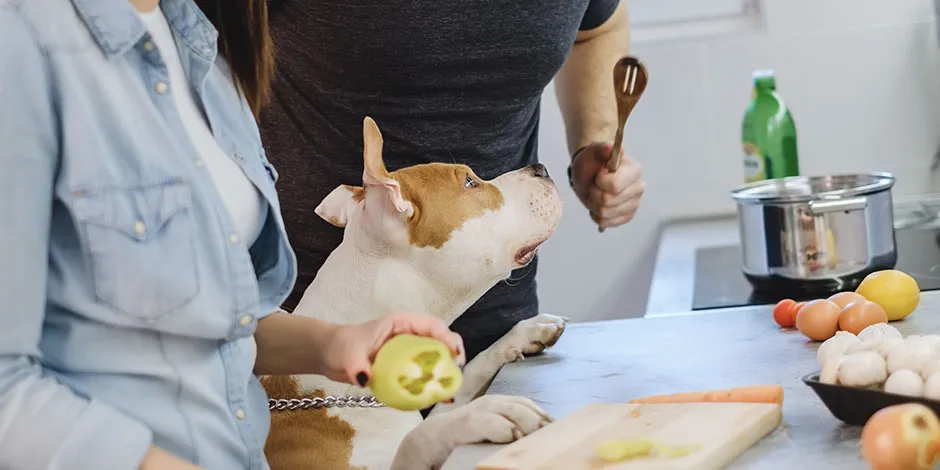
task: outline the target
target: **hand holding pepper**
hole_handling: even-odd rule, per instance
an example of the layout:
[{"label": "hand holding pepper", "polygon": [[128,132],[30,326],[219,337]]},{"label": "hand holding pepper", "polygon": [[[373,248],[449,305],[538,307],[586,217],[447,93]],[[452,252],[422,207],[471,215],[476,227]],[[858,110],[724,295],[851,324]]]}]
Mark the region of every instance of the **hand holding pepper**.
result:
[{"label": "hand holding pepper", "polygon": [[283,312],[272,313],[259,320],[254,336],[257,347],[257,355],[254,370],[255,375],[272,375],[313,374],[324,375],[332,380],[362,386],[367,385],[372,374],[372,363],[380,347],[393,336],[407,334],[434,338],[445,344],[459,365],[466,363],[463,342],[460,336],[451,330],[438,318],[401,312],[396,312],[375,320],[360,324],[348,325],[327,322],[295,310],[294,315]]},{"label": "hand holding pepper", "polygon": [[337,325],[336,330],[327,339],[328,343],[323,346],[323,363],[327,370],[325,375],[334,380],[365,386],[372,374],[371,364],[380,348],[388,339],[400,334],[410,334],[434,338],[446,344],[460,366],[466,362],[462,338],[450,329],[438,318],[399,312],[366,323],[355,325]]}]

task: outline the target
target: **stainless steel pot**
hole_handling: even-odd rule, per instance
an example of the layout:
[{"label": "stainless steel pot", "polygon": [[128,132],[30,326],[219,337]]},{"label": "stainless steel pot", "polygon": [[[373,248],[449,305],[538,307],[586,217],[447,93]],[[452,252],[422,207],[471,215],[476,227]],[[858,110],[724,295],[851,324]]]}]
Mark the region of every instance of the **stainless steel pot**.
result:
[{"label": "stainless steel pot", "polygon": [[874,271],[893,268],[897,261],[891,188],[895,185],[893,175],[886,173],[815,177],[793,177],[762,181],[744,185],[731,192],[738,209],[744,275],[757,290],[820,292],[854,289],[865,276]]}]

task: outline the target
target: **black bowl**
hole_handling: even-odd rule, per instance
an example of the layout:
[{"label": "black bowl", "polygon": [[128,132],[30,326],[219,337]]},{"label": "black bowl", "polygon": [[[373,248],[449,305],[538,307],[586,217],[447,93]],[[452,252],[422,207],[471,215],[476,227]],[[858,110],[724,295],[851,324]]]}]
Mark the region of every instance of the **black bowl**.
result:
[{"label": "black bowl", "polygon": [[803,382],[813,389],[834,417],[845,423],[852,425],[863,426],[871,416],[881,409],[896,405],[908,403],[920,403],[930,408],[940,416],[940,402],[923,398],[900,395],[885,392],[880,390],[819,383],[819,371],[807,375],[802,378]]}]

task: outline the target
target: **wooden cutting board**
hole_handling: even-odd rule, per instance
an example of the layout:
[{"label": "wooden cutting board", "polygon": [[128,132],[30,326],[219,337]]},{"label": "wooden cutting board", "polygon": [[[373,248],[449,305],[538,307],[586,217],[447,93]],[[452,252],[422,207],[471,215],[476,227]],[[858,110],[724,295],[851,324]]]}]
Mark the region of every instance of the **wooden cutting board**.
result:
[{"label": "wooden cutting board", "polygon": [[[619,470],[714,470],[721,469],[779,425],[782,420],[781,407],[775,404],[751,403],[702,403],[649,405],[596,403],[582,407],[571,414],[505,447],[478,465],[476,470],[567,470],[590,469]],[[670,446],[701,445],[699,449],[683,457],[639,457],[625,462],[606,462],[595,457],[596,445],[604,440],[649,438]]]}]

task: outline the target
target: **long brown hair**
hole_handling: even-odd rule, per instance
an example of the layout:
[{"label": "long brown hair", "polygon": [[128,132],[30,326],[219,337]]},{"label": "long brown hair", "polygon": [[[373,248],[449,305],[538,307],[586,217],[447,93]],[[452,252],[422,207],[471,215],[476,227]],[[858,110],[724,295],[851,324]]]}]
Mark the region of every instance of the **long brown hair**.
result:
[{"label": "long brown hair", "polygon": [[219,32],[219,52],[226,60],[231,68],[233,79],[239,86],[256,118],[257,118],[263,105],[268,101],[270,93],[270,85],[274,72],[274,58],[273,45],[268,22],[267,0],[195,0],[196,3]]}]

